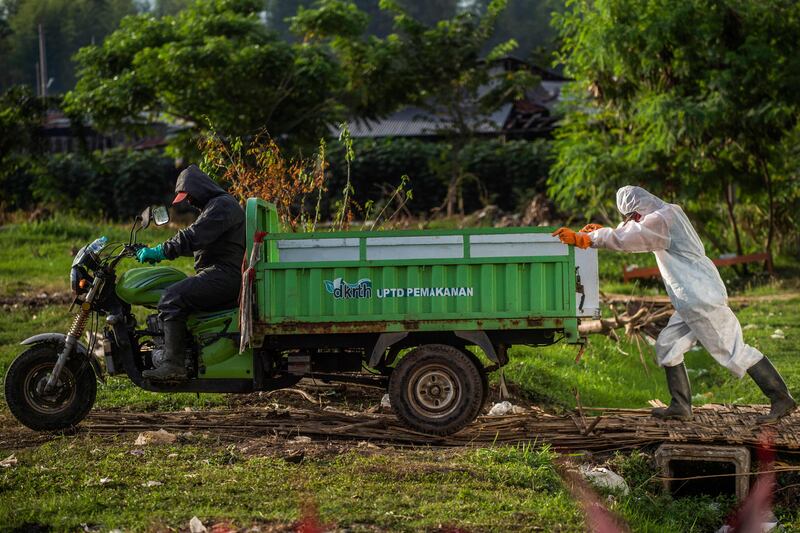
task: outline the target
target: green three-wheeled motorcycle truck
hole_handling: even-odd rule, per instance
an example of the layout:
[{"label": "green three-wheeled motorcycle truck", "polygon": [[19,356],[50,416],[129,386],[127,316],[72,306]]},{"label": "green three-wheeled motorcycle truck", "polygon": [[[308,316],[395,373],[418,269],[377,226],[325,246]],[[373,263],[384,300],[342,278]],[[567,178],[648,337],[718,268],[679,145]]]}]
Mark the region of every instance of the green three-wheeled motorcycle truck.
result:
[{"label": "green three-wheeled motorcycle truck", "polygon": [[[149,208],[135,221],[128,244],[110,245],[98,241],[81,249],[73,261],[71,277],[77,311],[68,333],[44,333],[22,341],[28,348],[9,366],[4,389],[10,410],[24,425],[37,430],[60,430],[80,423],[95,401],[97,379],[124,373],[138,386],[150,391],[244,393],[289,387],[305,377],[334,381],[370,383],[388,388],[393,409],[401,421],[417,431],[440,435],[454,433],[472,421],[481,411],[487,395],[487,373],[506,365],[511,345],[549,345],[559,340],[579,344],[578,321],[599,313],[597,256],[595,250],[578,250],[550,236],[551,227],[425,231],[373,231],[310,233],[282,233],[274,206],[256,198],[246,203],[248,258],[257,235],[267,232],[253,271],[250,347],[240,352],[239,308],[192,315],[187,325],[190,332],[185,361],[190,380],[172,383],[152,383],[141,377],[163,354],[163,331],[156,314],[150,314],[142,325],[132,314],[132,305],[155,309],[163,290],[186,275],[167,265],[135,268],[117,277],[115,268],[123,259],[135,257],[137,232],[152,223],[165,224],[169,218],[165,207]],[[88,324],[103,346],[104,366],[81,339]],[[467,347],[478,347],[489,362],[486,366]]]}]

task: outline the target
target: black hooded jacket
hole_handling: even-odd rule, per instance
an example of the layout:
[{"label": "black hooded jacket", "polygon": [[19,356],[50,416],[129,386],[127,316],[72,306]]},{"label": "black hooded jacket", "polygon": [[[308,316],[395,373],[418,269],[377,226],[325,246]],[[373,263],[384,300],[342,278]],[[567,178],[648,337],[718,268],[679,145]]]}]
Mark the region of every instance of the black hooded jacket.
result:
[{"label": "black hooded jacket", "polygon": [[191,165],[181,172],[176,182],[175,193],[186,192],[191,197],[192,205],[200,209],[200,214],[193,224],[177,233],[174,237],[163,243],[163,250],[167,259],[174,259],[179,256],[194,255],[196,272],[214,266],[239,273],[245,251],[245,215],[237,200],[218,185],[195,165]]}]

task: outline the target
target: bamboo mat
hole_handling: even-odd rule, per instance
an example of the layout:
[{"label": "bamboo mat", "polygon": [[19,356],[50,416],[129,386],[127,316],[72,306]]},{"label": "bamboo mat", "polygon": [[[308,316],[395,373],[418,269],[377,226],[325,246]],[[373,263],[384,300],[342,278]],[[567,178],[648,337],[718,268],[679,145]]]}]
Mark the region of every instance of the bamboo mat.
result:
[{"label": "bamboo mat", "polygon": [[779,450],[800,450],[800,413],[796,413],[771,426],[757,426],[754,417],[767,411],[767,406],[738,406],[710,405],[695,409],[693,421],[659,421],[649,417],[649,410],[587,408],[562,415],[553,415],[538,411],[498,417],[481,417],[459,433],[445,437],[435,437],[414,432],[401,425],[393,415],[317,409],[254,408],[182,412],[139,412],[93,411],[80,426],[80,432],[103,435],[137,432],[162,429],[175,433],[185,432],[208,433],[222,440],[238,441],[270,435],[289,438],[301,435],[317,440],[364,440],[378,443],[431,446],[484,446],[490,444],[528,442],[547,444],[558,450],[579,450],[602,451],[640,447],[662,442],[757,445],[764,436],[765,427],[774,447]]}]

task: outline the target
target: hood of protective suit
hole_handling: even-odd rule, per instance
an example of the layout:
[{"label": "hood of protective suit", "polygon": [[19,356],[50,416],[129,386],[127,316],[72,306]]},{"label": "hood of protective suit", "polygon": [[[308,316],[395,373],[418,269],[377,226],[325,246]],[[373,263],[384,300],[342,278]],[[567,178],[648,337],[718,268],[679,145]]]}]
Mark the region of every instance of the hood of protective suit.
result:
[{"label": "hood of protective suit", "polygon": [[195,165],[191,165],[181,172],[176,180],[175,193],[185,192],[189,194],[196,206],[202,209],[214,197],[228,193]]},{"label": "hood of protective suit", "polygon": [[664,201],[640,187],[636,186],[624,186],[617,191],[616,200],[618,209],[623,216],[635,212],[643,216],[648,215],[660,209],[666,205]]}]

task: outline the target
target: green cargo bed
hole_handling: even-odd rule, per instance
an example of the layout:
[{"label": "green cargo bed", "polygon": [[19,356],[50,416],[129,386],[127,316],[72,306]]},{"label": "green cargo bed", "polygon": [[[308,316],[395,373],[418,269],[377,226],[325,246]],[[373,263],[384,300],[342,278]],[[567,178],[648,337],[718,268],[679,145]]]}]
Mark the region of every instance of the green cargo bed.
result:
[{"label": "green cargo bed", "polygon": [[578,342],[578,317],[596,315],[596,254],[586,254],[584,271],[582,283],[576,284],[576,256],[574,247],[567,246],[550,236],[552,228],[528,227],[424,231],[362,231],[354,232],[280,233],[275,207],[255,198],[247,201],[248,255],[255,231],[266,231],[264,253],[258,265],[255,284],[258,311],[254,323],[257,335],[374,333],[416,331],[524,330],[535,329],[562,330],[569,342]]}]

